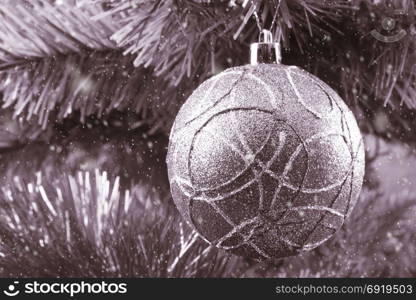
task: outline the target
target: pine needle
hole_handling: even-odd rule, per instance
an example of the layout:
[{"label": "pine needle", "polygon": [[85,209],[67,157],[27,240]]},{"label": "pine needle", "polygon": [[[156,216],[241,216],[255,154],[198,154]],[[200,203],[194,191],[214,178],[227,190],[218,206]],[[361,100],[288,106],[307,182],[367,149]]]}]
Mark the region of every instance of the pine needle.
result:
[{"label": "pine needle", "polygon": [[[130,190],[123,190],[118,186],[119,178],[113,178],[106,173],[97,170],[93,173],[81,172],[76,175],[58,175],[54,181],[46,180],[41,173],[35,182],[16,177],[12,185],[2,187],[0,194],[0,268],[2,276],[35,277],[206,277],[232,276],[233,262],[196,238],[190,230],[179,231],[175,228],[182,228],[176,212],[171,206],[162,203],[157,194],[144,189],[141,185],[132,186]],[[189,240],[181,246],[181,239]]]}]

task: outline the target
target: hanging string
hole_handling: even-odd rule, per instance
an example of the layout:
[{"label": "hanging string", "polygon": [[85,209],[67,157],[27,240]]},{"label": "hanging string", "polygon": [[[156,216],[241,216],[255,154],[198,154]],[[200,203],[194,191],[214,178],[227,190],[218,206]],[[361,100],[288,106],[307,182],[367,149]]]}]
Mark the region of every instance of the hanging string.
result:
[{"label": "hanging string", "polygon": [[280,63],[281,59],[281,55],[280,44],[274,41],[272,31],[277,21],[277,18],[281,1],[279,0],[273,1],[275,10],[273,18],[269,30],[265,28],[262,24],[260,19],[258,15],[257,6],[254,0],[251,0],[251,7],[249,13],[254,14],[260,32],[258,40],[258,43],[252,43],[250,46],[250,61],[251,65],[257,65],[261,63],[271,64],[274,63]]},{"label": "hanging string", "polygon": [[257,12],[257,10],[256,3],[252,0],[251,1],[254,11],[253,14],[254,14],[256,21],[259,31],[260,32],[262,32],[263,28],[263,25],[262,27],[260,19]]},{"label": "hanging string", "polygon": [[276,1],[273,1],[275,5],[275,11],[272,22],[270,28],[270,32],[273,28],[275,23],[276,23],[279,9],[280,9],[281,0],[277,0],[277,4]]},{"label": "hanging string", "polygon": [[[264,27],[260,18],[258,14],[257,3],[257,1],[253,0],[244,0],[243,4],[242,2],[242,7],[245,8],[249,3],[251,4],[245,16],[241,25],[234,34],[232,38],[237,39],[242,30],[249,20],[252,15],[254,15],[255,16],[256,24],[260,33],[263,31]],[[274,6],[275,6],[275,10],[272,22],[270,28],[269,32],[270,31],[272,30],[276,23],[279,10],[281,4],[281,0],[273,0]]]},{"label": "hanging string", "polygon": [[[253,8],[254,10],[253,14],[254,14],[258,28],[260,33],[263,31],[264,27],[262,24],[261,19],[260,19],[258,14],[257,5],[254,0],[250,0]],[[273,1],[275,8],[275,12],[272,21],[269,31],[271,31],[276,23],[279,9],[280,8],[281,0],[273,0]]]}]

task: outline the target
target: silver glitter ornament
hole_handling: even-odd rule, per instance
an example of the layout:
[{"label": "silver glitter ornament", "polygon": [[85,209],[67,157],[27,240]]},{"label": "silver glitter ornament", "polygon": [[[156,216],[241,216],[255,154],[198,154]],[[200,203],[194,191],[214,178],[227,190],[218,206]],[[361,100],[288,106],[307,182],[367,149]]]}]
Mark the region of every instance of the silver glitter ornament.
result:
[{"label": "silver glitter ornament", "polygon": [[359,195],[364,174],[364,148],[361,135],[354,116],[340,97],[326,84],[307,72],[296,67],[270,63],[257,63],[278,61],[280,54],[277,45],[267,40],[252,47],[252,64],[229,69],[207,80],[196,89],[179,111],[171,133],[167,161],[172,195],[176,205],[187,222],[207,241],[215,246],[249,258],[261,260],[295,255],[301,251],[315,248],[330,238],[341,226],[353,208]]}]

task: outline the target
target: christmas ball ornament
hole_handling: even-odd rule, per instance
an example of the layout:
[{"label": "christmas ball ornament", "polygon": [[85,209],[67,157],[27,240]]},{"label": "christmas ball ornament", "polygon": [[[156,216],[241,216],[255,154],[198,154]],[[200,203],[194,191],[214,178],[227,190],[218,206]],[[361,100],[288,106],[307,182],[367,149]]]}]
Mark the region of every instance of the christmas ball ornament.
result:
[{"label": "christmas ball ornament", "polygon": [[268,40],[252,45],[252,64],[229,69],[202,83],[180,109],[171,132],[167,161],[172,195],[176,205],[185,219],[206,241],[218,247],[246,257],[260,260],[294,255],[303,250],[313,249],[327,240],[339,229],[353,208],[361,188],[364,172],[364,148],[361,135],[354,116],[336,92],[316,77],[296,67],[273,63],[279,59],[278,45],[272,42],[266,32]]}]

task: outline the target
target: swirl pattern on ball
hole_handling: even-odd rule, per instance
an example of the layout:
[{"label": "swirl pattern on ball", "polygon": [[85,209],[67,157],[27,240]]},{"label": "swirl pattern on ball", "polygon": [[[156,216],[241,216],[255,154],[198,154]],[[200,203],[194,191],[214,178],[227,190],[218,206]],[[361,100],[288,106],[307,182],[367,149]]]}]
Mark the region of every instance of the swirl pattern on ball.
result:
[{"label": "swirl pattern on ball", "polygon": [[250,258],[261,259],[277,258],[296,254],[302,250],[313,249],[331,237],[341,226],[355,204],[361,188],[364,172],[364,149],[360,132],[353,115],[339,96],[323,82],[298,67],[262,64],[257,66],[246,66],[229,69],[204,82],[190,97],[180,110],[171,133],[167,161],[173,199],[182,215],[199,233],[207,241],[216,246]]}]

